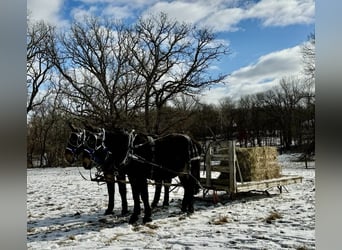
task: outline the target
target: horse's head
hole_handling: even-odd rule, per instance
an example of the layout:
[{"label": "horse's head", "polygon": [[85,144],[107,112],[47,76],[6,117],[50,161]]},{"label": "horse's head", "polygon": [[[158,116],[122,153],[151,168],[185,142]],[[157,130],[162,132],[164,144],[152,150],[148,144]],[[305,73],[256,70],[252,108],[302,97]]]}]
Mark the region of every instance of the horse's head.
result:
[{"label": "horse's head", "polygon": [[104,129],[97,128],[91,127],[87,127],[87,133],[83,149],[82,160],[82,164],[85,169],[91,169],[93,166],[93,162],[97,163],[98,164],[102,164],[106,161],[106,157],[109,152],[106,147],[105,144],[105,135],[106,133]]},{"label": "horse's head", "polygon": [[127,132],[123,130],[117,130],[108,132],[104,129],[93,129],[88,132],[85,141],[85,145],[83,150],[82,159],[82,163],[84,168],[88,169],[92,168],[94,162],[101,165],[106,164],[113,164],[117,166],[124,165],[127,159],[129,151],[130,141],[131,135]]},{"label": "horse's head", "polygon": [[72,132],[71,133],[68,140],[67,145],[64,156],[66,161],[71,164],[75,162],[75,161],[79,156],[82,152],[82,150],[85,138],[85,130],[75,127],[70,123],[69,124]]}]

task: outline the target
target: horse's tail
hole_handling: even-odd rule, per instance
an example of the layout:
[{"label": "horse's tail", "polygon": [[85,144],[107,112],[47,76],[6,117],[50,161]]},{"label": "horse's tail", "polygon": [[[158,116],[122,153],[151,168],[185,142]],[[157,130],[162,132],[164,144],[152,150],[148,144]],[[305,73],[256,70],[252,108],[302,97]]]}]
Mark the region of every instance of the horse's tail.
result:
[{"label": "horse's tail", "polygon": [[190,173],[195,182],[194,187],[194,194],[197,194],[199,191],[201,187],[200,182],[200,165],[202,149],[201,144],[194,140],[195,139],[190,138],[189,141],[189,149]]}]

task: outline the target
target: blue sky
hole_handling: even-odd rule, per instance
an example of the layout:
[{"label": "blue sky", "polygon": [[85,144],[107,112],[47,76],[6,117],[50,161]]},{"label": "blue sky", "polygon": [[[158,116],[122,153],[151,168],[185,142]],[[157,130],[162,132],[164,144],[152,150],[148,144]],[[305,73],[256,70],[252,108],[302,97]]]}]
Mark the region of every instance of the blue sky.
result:
[{"label": "blue sky", "polygon": [[307,39],[310,33],[315,32],[315,0],[256,0],[252,1],[244,0],[186,0],[168,1],[146,0],[56,0],[49,1],[45,0],[27,0],[27,7],[31,14],[32,19],[42,19],[54,25],[61,27],[69,25],[72,19],[77,19],[86,14],[108,16],[121,19],[128,22],[134,22],[136,17],[155,12],[164,11],[171,17],[181,21],[191,22],[199,26],[203,25],[212,27],[217,34],[217,38],[226,42],[232,52],[215,65],[215,70],[229,75],[222,84],[205,91],[201,97],[202,101],[208,103],[217,103],[221,98],[228,97],[237,99],[244,95],[266,90],[278,84],[281,77],[298,76],[302,73],[302,60],[300,52],[300,48]]}]

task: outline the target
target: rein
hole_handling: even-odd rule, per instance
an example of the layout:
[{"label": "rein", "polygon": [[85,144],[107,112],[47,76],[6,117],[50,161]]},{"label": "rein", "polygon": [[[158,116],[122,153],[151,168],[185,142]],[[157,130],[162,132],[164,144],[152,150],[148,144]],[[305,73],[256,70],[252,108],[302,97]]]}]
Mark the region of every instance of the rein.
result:
[{"label": "rein", "polygon": [[[100,182],[105,182],[107,181],[103,179],[104,177],[104,175],[100,173],[104,171],[99,170],[100,166],[98,163],[96,167],[97,171],[95,174],[95,177],[92,176],[91,169],[89,171],[89,178],[91,179],[87,179],[82,173],[79,168],[79,166],[77,166],[78,171],[82,178],[87,181],[96,181],[99,185],[103,185],[105,183],[100,184]],[[114,176],[116,176],[117,175],[117,171],[114,171]]]},{"label": "rein", "polygon": [[[119,164],[119,167],[123,167],[128,165],[130,160],[133,160],[145,164],[152,166],[152,171],[153,173],[153,168],[157,168],[166,171],[175,175],[179,175],[181,174],[188,175],[195,180],[198,185],[202,188],[201,183],[189,172],[178,172],[165,167],[152,161],[150,161],[139,155],[132,152],[136,149],[145,145],[150,144],[152,145],[152,149],[154,152],[154,142],[162,139],[166,136],[155,139],[149,136],[147,142],[136,145],[133,144],[137,135],[133,129],[129,132],[125,132],[128,136],[128,141],[127,143],[128,149],[124,158]],[[102,132],[103,134],[101,143],[94,151],[101,147],[108,152],[105,160],[112,154],[107,148],[104,143],[105,139],[105,130],[103,127]],[[189,166],[193,160],[200,160],[200,156],[196,156],[189,159]],[[186,137],[190,142],[191,140],[187,135]],[[192,150],[196,151],[192,144]],[[95,179],[91,178],[91,180],[100,181]],[[88,152],[92,155],[93,155],[93,152]],[[82,174],[80,175],[84,178]]]},{"label": "rein", "polygon": [[88,181],[89,180],[85,177],[84,176],[81,172],[79,168],[79,166],[77,166],[78,171],[81,176],[83,179]]},{"label": "rein", "polygon": [[[203,189],[203,187],[200,182],[201,181],[197,180],[195,176],[194,176],[189,172],[179,172],[172,170],[168,168],[163,167],[163,166],[147,160],[139,155],[133,154],[129,156],[133,158],[132,159],[137,161],[141,163],[148,164],[152,166],[176,175],[182,174],[187,175],[188,175],[195,180],[198,185]],[[190,163],[195,160],[199,160],[200,158],[200,156],[192,158],[189,161]]]}]

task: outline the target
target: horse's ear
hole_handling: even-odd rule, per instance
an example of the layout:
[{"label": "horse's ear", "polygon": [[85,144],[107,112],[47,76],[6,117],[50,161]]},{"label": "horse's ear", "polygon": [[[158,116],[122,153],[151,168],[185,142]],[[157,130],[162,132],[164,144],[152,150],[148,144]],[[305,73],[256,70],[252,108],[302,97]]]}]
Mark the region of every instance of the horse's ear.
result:
[{"label": "horse's ear", "polygon": [[72,131],[76,131],[77,130],[76,127],[71,123],[73,122],[68,121],[68,124]]}]

